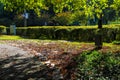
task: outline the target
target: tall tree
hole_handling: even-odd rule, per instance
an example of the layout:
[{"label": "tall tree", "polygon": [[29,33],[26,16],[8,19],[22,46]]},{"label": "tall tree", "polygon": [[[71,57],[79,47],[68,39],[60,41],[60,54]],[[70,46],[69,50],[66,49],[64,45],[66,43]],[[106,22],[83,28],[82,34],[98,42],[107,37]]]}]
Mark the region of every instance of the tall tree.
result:
[{"label": "tall tree", "polygon": [[113,5],[112,3],[111,8],[113,8],[115,10],[116,14],[116,20],[118,21],[120,10],[120,0],[113,0]]},{"label": "tall tree", "polygon": [[3,3],[0,2],[0,15],[2,15],[4,10],[3,9],[4,5],[3,7]]},{"label": "tall tree", "polygon": [[101,31],[102,27],[102,16],[105,14],[103,13],[104,11],[108,6],[108,0],[87,0],[87,3],[88,1],[87,7],[89,7],[91,11],[93,16],[96,15],[97,15],[98,19],[98,29],[96,33],[95,40],[96,49],[101,49],[102,47],[102,29]]},{"label": "tall tree", "polygon": [[88,6],[87,7],[91,9],[92,15],[97,15],[97,16],[100,20],[102,14],[103,17],[104,13],[103,12],[108,6],[107,2],[108,4],[108,0],[88,0]]},{"label": "tall tree", "polygon": [[16,14],[23,13],[25,9],[26,10],[33,10],[39,15],[40,14],[40,10],[43,5],[43,3],[42,5],[43,0],[3,0],[1,1],[4,5],[4,9],[8,11],[10,11]]}]

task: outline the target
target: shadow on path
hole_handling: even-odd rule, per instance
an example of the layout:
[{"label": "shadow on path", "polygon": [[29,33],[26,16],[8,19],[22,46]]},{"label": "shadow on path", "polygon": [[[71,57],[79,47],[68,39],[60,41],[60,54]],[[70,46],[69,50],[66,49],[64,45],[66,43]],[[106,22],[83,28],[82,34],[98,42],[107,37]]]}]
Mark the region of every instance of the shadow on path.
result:
[{"label": "shadow on path", "polygon": [[2,59],[0,59],[0,80],[54,80],[52,76],[53,76],[53,71],[57,70],[54,68],[50,68],[45,65],[40,61],[39,62],[38,58],[34,57],[30,58],[22,58],[18,55],[16,55],[14,56],[9,57]]}]

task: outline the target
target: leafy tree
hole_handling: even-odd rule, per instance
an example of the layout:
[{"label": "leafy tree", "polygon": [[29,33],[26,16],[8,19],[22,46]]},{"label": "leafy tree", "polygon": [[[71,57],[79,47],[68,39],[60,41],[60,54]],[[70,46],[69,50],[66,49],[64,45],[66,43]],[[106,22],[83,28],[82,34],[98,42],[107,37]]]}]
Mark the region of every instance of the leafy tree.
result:
[{"label": "leafy tree", "polygon": [[[2,0],[0,1],[4,4],[4,8],[7,12],[8,10],[12,15],[24,13],[25,10],[31,12],[29,11],[33,11],[37,14],[40,15],[40,13],[48,14],[52,16],[53,17],[60,13],[69,12],[73,13],[74,15],[74,13],[79,15],[80,14],[81,18],[83,15],[83,19],[85,19],[86,26],[90,24],[90,20],[96,20],[100,21],[100,19],[104,18],[104,21],[105,19],[107,24],[107,20],[111,20],[113,19],[115,14],[113,13],[116,13],[117,18],[119,17],[120,7],[119,8],[120,4],[120,0]],[[109,15],[112,15],[110,18]]]},{"label": "leafy tree", "polygon": [[3,3],[0,2],[0,15],[4,14],[3,13]]},{"label": "leafy tree", "polygon": [[113,0],[113,5],[112,3],[111,8],[113,8],[115,10],[116,14],[117,21],[119,16],[120,10],[120,0]]},{"label": "leafy tree", "polygon": [[12,12],[16,14],[23,13],[25,9],[26,10],[34,10],[39,16],[40,12],[41,7],[42,9],[43,3],[42,5],[43,0],[2,0],[2,2],[4,5],[4,9],[8,11]]},{"label": "leafy tree", "polygon": [[101,49],[102,47],[102,35],[101,31],[102,25],[102,16],[105,14],[103,12],[108,6],[107,2],[108,4],[108,0],[87,0],[87,4],[88,3],[86,8],[89,7],[87,8],[91,10],[89,11],[91,11],[93,16],[96,15],[97,15],[98,19],[99,19],[98,22],[98,26],[99,30],[97,30],[95,38],[95,41],[96,49]]}]

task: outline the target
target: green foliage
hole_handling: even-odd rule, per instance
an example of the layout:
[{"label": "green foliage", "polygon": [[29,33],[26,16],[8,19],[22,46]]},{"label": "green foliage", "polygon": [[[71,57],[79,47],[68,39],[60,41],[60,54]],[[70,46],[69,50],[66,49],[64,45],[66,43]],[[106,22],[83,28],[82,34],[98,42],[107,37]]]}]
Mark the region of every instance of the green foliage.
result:
[{"label": "green foliage", "polygon": [[111,43],[118,45],[120,45],[120,41],[114,41]]},{"label": "green foliage", "polygon": [[[27,36],[31,38],[42,39],[42,37],[45,39],[62,39],[67,40],[82,41],[94,41],[95,36],[96,32],[95,34],[97,27],[98,26],[86,26],[88,27],[84,26],[41,26],[41,27],[39,26],[37,27],[18,27],[17,30],[17,34],[20,35],[24,35],[23,32],[27,32]],[[115,28],[113,27],[109,28],[109,26],[105,26],[101,31],[102,35],[103,38],[101,39],[105,42],[111,42],[115,40],[120,40],[117,37],[117,35],[120,35],[118,32],[120,32],[120,31],[119,27],[115,27]]]},{"label": "green foliage", "polygon": [[55,31],[55,39],[57,39],[68,40],[69,38],[69,29],[58,29],[56,30]]},{"label": "green foliage", "polygon": [[105,54],[95,51],[91,52],[85,52],[80,55],[76,58],[76,62],[78,63],[77,66],[77,70],[76,75],[78,79],[83,79],[87,80],[91,79],[96,80],[101,80],[106,79],[104,80],[114,79],[112,80],[116,79],[116,80],[120,79],[119,75],[120,77],[119,71],[120,73],[120,54],[118,53],[114,54],[110,53],[103,53]]},{"label": "green foliage", "polygon": [[2,15],[4,11],[3,12],[4,5],[3,7],[3,3],[0,2],[0,15]]},{"label": "green foliage", "polygon": [[69,12],[63,12],[65,13],[60,13],[55,16],[54,19],[57,23],[58,25],[62,25],[63,26],[72,24],[73,20],[72,22],[72,14]]},{"label": "green foliage", "polygon": [[85,14],[85,11],[76,11],[75,13],[74,11],[73,18],[73,25],[86,25],[87,23],[87,18]]},{"label": "green foliage", "polygon": [[33,10],[39,15],[41,7],[43,6],[42,2],[44,1],[42,0],[23,0],[25,1],[21,0],[13,0],[15,1],[11,0],[2,0],[2,2],[4,5],[4,9],[8,11],[15,12],[13,13],[19,14],[24,12],[24,10]]},{"label": "green foliage", "polygon": [[117,18],[120,10],[120,0],[113,0],[113,3],[110,7],[114,9],[115,11],[116,9],[116,12]]},{"label": "green foliage", "polygon": [[0,18],[0,25],[9,26],[11,25],[12,21],[10,19],[6,18]]},{"label": "green foliage", "polygon": [[[4,14],[6,15],[2,17],[6,18],[5,17],[12,19],[16,16],[14,15],[19,15],[24,13],[26,10],[28,13],[32,13],[30,12],[33,11],[33,15],[29,15],[29,16],[33,16],[34,18],[35,19],[31,18],[28,20],[28,24],[31,26],[42,25],[40,24],[45,25],[42,23],[48,22],[52,22],[52,25],[85,25],[96,24],[98,19],[100,18],[100,14],[102,14],[103,18],[103,22],[106,24],[108,24],[108,21],[113,21],[117,20],[118,21],[120,10],[120,0],[23,0],[25,1],[19,0],[1,0],[0,3],[0,10],[1,10],[0,14],[6,13]],[[23,21],[20,19],[15,19],[14,22],[16,22],[17,26],[19,23],[20,27],[22,23],[23,26]],[[37,17],[40,16],[44,16],[41,14],[45,14],[50,15],[50,17],[46,19],[45,17]],[[56,21],[59,23],[55,23],[50,20],[54,18],[54,21]],[[3,9],[4,6],[4,11]],[[8,20],[7,22],[9,22]]]},{"label": "green foliage", "polygon": [[5,29],[7,28],[4,26],[0,26],[0,35],[4,30]]}]

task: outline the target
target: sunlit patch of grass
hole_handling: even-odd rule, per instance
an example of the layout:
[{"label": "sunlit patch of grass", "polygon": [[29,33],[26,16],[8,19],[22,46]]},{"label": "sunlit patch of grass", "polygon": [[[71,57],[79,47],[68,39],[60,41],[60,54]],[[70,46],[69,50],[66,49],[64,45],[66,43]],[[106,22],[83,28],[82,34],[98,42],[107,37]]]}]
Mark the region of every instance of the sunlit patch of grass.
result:
[{"label": "sunlit patch of grass", "polygon": [[[45,46],[49,45],[53,45],[51,44],[56,45],[57,45],[58,48],[58,46],[63,48],[64,49],[72,48],[73,49],[79,49],[85,47],[85,48],[94,47],[95,45],[95,43],[93,42],[79,42],[73,41],[59,40],[47,40],[33,39],[26,39],[19,36],[5,35],[0,35],[0,41],[1,39],[0,44],[2,41],[2,43],[7,41],[10,42],[8,41],[13,42],[18,42],[22,43],[20,42],[27,44],[34,44],[34,43],[39,45],[40,46],[47,45]],[[120,51],[120,45],[116,45],[112,43],[103,43],[103,49],[106,49],[109,53],[111,51],[115,52],[116,51]]]},{"label": "sunlit patch of grass", "polygon": [[112,43],[103,43],[103,46],[107,46],[112,47],[113,46]]},{"label": "sunlit patch of grass", "polygon": [[113,52],[120,52],[120,45],[116,45],[112,43],[103,43],[103,46],[110,47],[108,50],[109,53],[110,51]]},{"label": "sunlit patch of grass", "polygon": [[116,48],[116,47],[120,48],[120,45],[116,45],[112,43],[103,43],[103,46],[107,46],[112,48]]},{"label": "sunlit patch of grass", "polygon": [[19,36],[7,35],[0,35],[0,40],[14,40],[21,39],[25,39]]},{"label": "sunlit patch of grass", "polygon": [[[44,40],[32,39],[28,39],[27,42],[30,41],[32,42],[30,43],[34,43],[45,44],[55,44],[61,46],[59,47],[67,48],[71,48],[71,47],[75,49],[80,49],[82,47],[86,47],[90,46],[88,47],[92,46],[90,47],[95,46],[95,43],[93,42],[79,42],[73,41],[59,40]],[[103,47],[108,47],[107,51],[108,49],[108,53],[110,51],[116,51],[120,50],[120,45],[115,45],[112,43],[103,43]],[[25,40],[24,42],[26,42]]]}]

